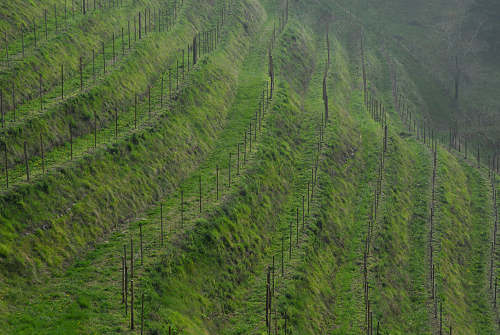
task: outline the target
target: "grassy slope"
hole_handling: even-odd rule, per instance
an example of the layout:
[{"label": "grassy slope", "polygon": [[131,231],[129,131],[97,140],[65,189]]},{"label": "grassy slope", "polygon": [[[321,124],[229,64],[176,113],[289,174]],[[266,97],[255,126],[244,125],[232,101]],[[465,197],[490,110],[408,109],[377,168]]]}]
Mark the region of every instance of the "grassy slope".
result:
[{"label": "grassy slope", "polygon": [[[309,90],[310,76],[317,72],[314,56],[315,47],[311,38],[310,32],[293,19],[288,23],[279,40],[279,45],[274,52],[278,77],[288,81],[296,93],[290,93],[297,101],[297,106],[301,110],[297,116],[300,126],[300,131],[294,134],[294,155],[293,164],[290,174],[290,188],[288,196],[282,205],[274,210],[274,216],[278,218],[273,224],[272,230],[267,233],[268,243],[265,248],[262,259],[252,272],[252,276],[240,284],[235,294],[234,300],[238,301],[234,312],[227,315],[229,321],[221,331],[222,334],[260,334],[265,332],[265,320],[262,308],[262,304],[265,300],[267,268],[272,267],[274,258],[274,272],[273,279],[276,295],[274,308],[279,319],[275,320],[279,328],[283,327],[283,314],[287,308],[282,300],[289,290],[288,283],[295,274],[294,270],[303,255],[304,250],[303,246],[307,244],[310,224],[306,193],[311,174],[311,168],[315,157],[317,153],[318,127],[321,121],[320,114],[304,105],[304,96]],[[291,72],[287,70],[295,64],[295,71]],[[302,211],[302,197],[304,197],[304,213]],[[297,227],[297,212],[299,216],[299,227]],[[290,236],[291,237],[291,257],[290,259]],[[292,234],[290,235],[290,226],[292,222]],[[309,208],[310,212],[314,212],[314,208]],[[283,255],[283,269],[281,264]]]},{"label": "grassy slope", "polygon": [[[2,197],[2,229],[2,266],[4,275],[10,272],[31,276],[35,275],[39,266],[44,268],[43,264],[56,265],[109,228],[113,222],[119,221],[142,209],[163,194],[170,191],[185,174],[196,165],[213,145],[213,137],[222,126],[220,120],[224,118],[233,96],[234,70],[229,64],[224,67],[216,63],[203,61],[202,71],[195,71],[179,99],[179,106],[166,115],[160,115],[152,128],[141,130],[125,141],[104,150],[100,150],[94,155],[60,168],[34,184],[24,185]],[[228,37],[228,47],[223,53],[228,57],[239,57],[235,51],[244,41],[238,42],[235,37]],[[204,81],[208,77],[218,78],[215,85]],[[23,246],[23,253],[13,250],[14,244]],[[214,93],[219,99],[207,99]],[[121,176],[117,179],[110,179],[109,175]],[[176,154],[172,154],[174,147]]]},{"label": "grassy slope", "polygon": [[[88,160],[78,174],[72,169],[62,169],[36,185],[26,186],[4,198],[4,234],[11,242],[2,245],[2,274],[8,269],[20,272],[57,265],[84,245],[110,228],[112,222],[136,212],[172,191],[183,177],[191,175],[184,185],[187,196],[189,226],[176,230],[166,250],[158,250],[158,207],[153,208],[145,221],[150,256],[160,255],[160,261],[153,256],[138,273],[145,276],[139,287],[146,292],[147,330],[164,333],[170,324],[187,334],[231,333],[261,333],[263,329],[264,269],[280,249],[279,237],[285,233],[305,184],[301,172],[306,169],[310,143],[314,138],[314,123],[321,110],[321,72],[324,50],[315,47],[320,61],[309,88],[304,71],[310,70],[309,52],[295,54],[303,39],[323,40],[308,29],[295,27],[286,31],[283,38],[282,69],[290,69],[282,75],[291,85],[281,81],[256,154],[247,172],[220,203],[209,204],[200,219],[196,214],[197,173],[213,185],[213,167],[228,154],[228,149],[253,114],[265,66],[265,51],[260,40],[253,41],[252,54],[245,60],[241,73],[242,52],[251,42],[238,23],[239,28],[230,39],[230,44],[193,74],[192,84],[197,88],[187,88],[180,99],[187,110],[160,119],[153,132],[142,132],[127,145],[121,144]],[[281,286],[277,305],[290,316],[289,327],[300,334],[336,333],[341,334],[359,334],[363,325],[361,266],[363,244],[373,192],[381,133],[362,106],[357,69],[350,73],[346,45],[332,37],[335,47],[333,66],[329,80],[332,119],[327,129],[327,145],[319,173],[320,197],[308,238],[301,241],[302,249],[287,266],[286,285]],[[413,138],[398,132],[398,122],[392,122],[380,220],[377,227],[371,272],[375,320],[381,320],[382,331],[394,334],[428,334],[428,310],[426,304],[426,230],[429,195],[430,164],[427,150]],[[441,150],[439,156],[437,239],[438,294],[444,301],[445,326],[451,322],[458,334],[494,334],[485,291],[491,221],[489,187],[479,172]],[[31,294],[43,293],[26,315],[12,306],[11,328],[13,332],[48,331],[82,332],[125,331],[119,304],[119,253],[129,234],[137,234],[137,223],[133,223],[73,266],[64,276],[25,294],[21,285],[1,293],[12,302],[19,298],[27,305]],[[390,102],[387,68],[379,52],[371,51],[369,73],[380,94]],[[20,222],[36,222],[41,227],[20,239],[28,253],[20,254],[14,243],[25,225]],[[166,198],[168,219],[179,222],[178,195]],[[250,27],[258,23],[254,19],[263,15],[256,2],[250,1]],[[59,219],[45,220],[55,214],[47,208],[69,208],[77,200],[70,213],[59,213]],[[48,198],[49,191],[64,190],[68,199]],[[194,174],[189,174],[209,152],[213,152],[206,164]],[[215,141],[227,116],[230,121],[220,139]],[[269,20],[261,31],[263,40],[272,26]],[[91,221],[91,225],[69,233],[77,224]],[[62,175],[66,175],[73,184],[63,187]],[[403,80],[413,86],[410,72]],[[188,140],[175,136],[182,129]],[[112,182],[107,179],[113,174],[120,177]],[[237,102],[229,112],[233,96]],[[83,198],[75,195],[91,190]],[[174,147],[181,148],[172,158]],[[236,92],[230,90],[239,82]]]},{"label": "grassy slope", "polygon": [[[60,84],[60,65],[64,64],[66,76],[76,76],[79,71],[79,57],[83,57],[84,65],[92,64],[92,49],[96,54],[96,63],[102,62],[102,49],[101,42],[106,44],[106,55],[108,66],[111,62],[112,42],[112,35],[115,34],[115,46],[117,54],[121,54],[121,27],[128,33],[128,21],[131,20],[132,43],[134,44],[133,17],[138,15],[139,11],[144,12],[144,8],[173,8],[169,3],[158,0],[150,0],[146,1],[125,3],[124,6],[101,12],[91,13],[81,18],[81,22],[73,24],[69,22],[67,27],[57,34],[49,34],[46,41],[44,28],[37,31],[37,45],[36,49],[30,39],[31,35],[27,33],[25,40],[25,57],[10,63],[2,74],[2,83],[0,87],[8,93],[13,82],[17,92],[18,102],[20,101],[19,96],[29,100],[37,98],[39,89],[38,81],[40,72],[43,77],[43,88],[46,92],[52,87]],[[7,107],[12,107],[12,102],[7,98],[4,102]],[[17,52],[21,53],[19,45]]]},{"label": "grassy slope", "polygon": [[378,232],[375,238],[374,247],[374,264],[371,270],[375,281],[374,294],[376,303],[374,307],[377,320],[380,320],[382,329],[387,330],[392,334],[430,334],[427,307],[426,273],[427,265],[425,256],[426,245],[428,209],[430,199],[429,176],[431,172],[430,156],[418,142],[401,140],[397,134],[390,132],[388,150],[386,158],[383,194],[383,204],[381,205]]},{"label": "grassy slope", "polygon": [[[107,332],[126,331],[127,327],[126,317],[123,316],[123,306],[119,304],[120,299],[119,256],[123,244],[127,244],[127,238],[138,235],[138,221],[122,227],[107,240],[98,244],[95,250],[79,260],[63,274],[52,278],[49,283],[37,286],[34,290],[29,290],[25,287],[12,288],[9,292],[10,303],[16,301],[16,305],[26,305],[26,299],[30,300],[29,308],[21,313],[16,308],[12,308],[10,317],[11,331],[16,333],[49,332],[79,333],[84,332]],[[257,107],[263,81],[262,73],[247,72],[238,80],[243,86],[239,87],[227,121],[217,120],[225,124],[225,130],[219,134],[208,160],[181,185],[185,192],[186,220],[190,223],[185,227],[179,227],[178,194],[172,194],[163,199],[167,236],[171,236],[169,244],[181,239],[186,230],[192,228],[194,221],[198,216],[196,203],[199,174],[204,178],[204,188],[212,189],[206,193],[208,212],[212,206],[208,200],[216,196],[211,186],[215,183],[213,172],[216,164],[225,160],[229,151],[233,151],[240,133],[245,129],[249,120]],[[240,52],[249,46],[248,41],[242,31],[237,29],[224,51],[218,52],[218,57],[214,58],[199,75],[205,79],[226,74],[230,78],[239,74],[238,63],[233,63],[232,67],[227,67],[226,57],[233,57],[236,50]],[[155,262],[155,256],[159,254],[159,207],[153,207],[142,221],[145,245],[145,267],[136,267],[136,278],[141,276],[144,271],[150,271]],[[261,17],[258,7],[246,9],[250,17]],[[214,98],[221,91],[215,91],[199,98]],[[205,89],[197,84],[193,84],[193,92]],[[257,22],[250,19],[248,25],[252,31]],[[250,64],[255,65],[256,54],[251,59]],[[227,170],[221,168],[221,176],[227,174]],[[233,175],[233,183],[237,183],[239,178]],[[135,254],[137,264],[139,260],[137,250]],[[65,294],[54,294],[54,292],[65,292]],[[79,326],[73,327],[77,319]],[[251,77],[250,83],[245,81]],[[181,96],[185,99],[189,94]],[[248,160],[255,160],[249,156]]]},{"label": "grassy slope", "polygon": [[459,163],[455,157],[442,150],[439,155],[438,170],[438,206],[436,220],[436,227],[438,234],[437,251],[438,294],[444,303],[442,307],[447,318],[445,324],[451,323],[458,334],[494,334],[495,332],[487,300],[486,285],[489,243],[491,226],[490,193],[484,179],[475,168]]},{"label": "grassy slope", "polygon": [[[245,184],[221,209],[217,209],[206,221],[201,221],[192,235],[186,237],[184,254],[181,261],[172,256],[165,258],[152,279],[152,284],[156,291],[153,295],[153,309],[159,305],[159,312],[150,314],[156,319],[167,320],[185,333],[220,333],[231,329],[226,320],[246,306],[244,288],[252,282],[255,275],[260,274],[264,265],[269,261],[268,257],[271,252],[269,248],[273,234],[284,223],[288,226],[287,213],[297,175],[296,164],[300,164],[300,150],[303,146],[300,133],[304,132],[308,133],[308,126],[298,121],[305,117],[300,111],[300,100],[288,85],[280,83],[273,101],[273,108],[269,115],[260,151],[256,157],[257,163]],[[153,327],[165,330],[165,322],[153,322]],[[243,325],[238,325],[238,332],[252,331]]]},{"label": "grassy slope", "polygon": [[[376,160],[369,160],[376,150],[372,139],[377,132],[373,124],[361,122],[366,120],[361,112],[358,93],[351,94],[352,79],[348,70],[345,51],[336,40],[333,47],[332,61],[329,84],[329,95],[331,118],[325,134],[326,147],[319,175],[319,191],[318,208],[313,219],[310,242],[306,247],[300,263],[295,270],[297,274],[289,285],[289,293],[283,302],[289,311],[292,329],[302,334],[331,333],[357,333],[361,322],[361,284],[359,280],[359,269],[357,264],[362,247],[362,236],[365,227],[364,216],[369,208],[370,182],[374,175],[369,165]],[[322,112],[321,89],[322,71],[318,70],[313,79],[306,107],[318,114]],[[324,47],[318,49],[324,65],[326,51]],[[325,67],[318,65],[318,69]]]},{"label": "grassy slope", "polygon": [[[28,149],[31,178],[41,177],[42,171],[42,161],[40,153],[39,136],[44,136],[44,152],[46,170],[54,168],[70,158],[69,125],[72,127],[73,157],[78,159],[92,152],[94,144],[94,120],[93,110],[98,109],[101,103],[107,104],[110,100],[102,99],[105,91],[114,96],[111,79],[106,79],[107,90],[99,86],[92,89],[96,96],[88,92],[80,96],[76,96],[71,105],[81,103],[78,108],[68,107],[73,111],[62,115],[56,108],[30,123],[30,128],[22,128],[22,132],[13,131],[8,146],[13,153],[7,154],[11,161],[18,161],[17,165],[9,168],[9,185],[22,183],[26,179],[22,145],[24,136],[29,136]],[[148,71],[142,71],[126,62],[129,68],[116,76],[110,75],[116,81],[120,80],[121,76],[132,73],[131,77],[140,72],[139,77],[148,72],[154,76],[150,84],[146,77],[143,82],[137,78],[136,85],[152,85],[150,89],[151,97],[151,109],[154,114],[163,113],[175,107],[176,96],[178,91],[175,73],[172,79],[172,90],[169,89],[170,83],[170,73],[166,68],[174,63],[178,55],[177,47],[184,47],[187,39],[182,33],[191,33],[192,27],[185,29],[176,29],[161,43],[152,42],[154,46],[149,52],[152,62],[144,61],[143,66],[147,67]],[[139,95],[136,109],[134,105],[134,99],[130,99],[124,106],[110,108],[96,113],[97,121],[97,138],[98,145],[109,145],[116,141],[115,134],[115,118],[118,117],[117,128],[120,140],[135,132],[134,124],[136,123],[139,129],[147,128],[152,124],[149,109],[149,102],[148,95]],[[181,90],[186,84],[185,75],[179,72],[179,86]],[[124,90],[132,90],[133,84],[128,82]],[[161,87],[162,76],[164,80],[163,98],[161,98]],[[0,179],[5,185],[5,174]],[[165,58],[156,56],[160,52]],[[174,101],[168,98],[172,93]],[[156,64],[163,64],[157,69]],[[124,69],[128,67],[123,65]]]},{"label": "grassy slope", "polygon": [[[376,266],[373,270],[376,281],[374,290],[376,299],[380,302],[375,307],[375,318],[382,321],[382,329],[391,333],[422,333],[429,332],[426,285],[427,269],[425,255],[429,196],[430,164],[428,155],[423,147],[412,139],[406,140],[399,138],[397,133],[391,135],[391,151],[386,174],[387,179],[384,194],[384,216],[382,237],[377,243]],[[327,280],[317,274],[319,268],[328,273],[327,258],[333,264],[331,257],[315,255],[305,263],[313,263],[306,279],[303,298],[311,296],[311,306],[303,305],[297,309],[301,311],[317,308],[316,313],[312,312],[301,325],[306,329],[314,325],[314,321],[323,311],[327,316],[332,306],[326,303],[322,309],[317,302],[320,297],[331,304],[335,304],[332,292],[328,290]],[[467,309],[459,304],[456,307],[471,316],[467,322],[480,333],[492,326],[487,316],[474,315],[474,311],[487,311],[483,293],[479,289],[484,281],[485,272],[479,268],[486,266],[486,260],[480,247],[479,252],[470,254],[470,267],[479,267],[474,275],[466,275],[456,274],[456,280],[467,280],[478,288],[474,291],[468,290],[463,292],[471,307]],[[355,318],[344,306],[339,313],[345,313],[343,317],[318,323],[324,327],[331,322],[336,325],[338,332],[345,333],[355,322]],[[478,226],[469,221],[462,233],[467,236],[469,232],[475,236],[475,245],[489,245],[484,225],[478,232]],[[388,77],[387,67],[381,66],[377,67],[376,63],[384,62],[376,52],[369,55],[370,61],[369,76],[374,79],[380,72],[384,79]],[[487,189],[481,179],[472,180],[469,187],[477,193],[487,194]],[[381,94],[391,101],[387,80],[378,79],[377,88],[383,88]],[[475,196],[471,206],[488,211],[489,205]],[[473,220],[481,220],[481,211],[476,210]],[[342,277],[343,287],[350,287],[345,282],[347,277]],[[321,268],[313,259],[322,259]],[[293,301],[298,303],[305,302],[298,298]],[[451,173],[448,178],[455,179],[455,175]],[[354,297],[355,293],[351,292],[347,296]],[[352,333],[360,331],[355,328]],[[451,234],[451,226],[447,228]],[[337,297],[338,302],[344,301]]]},{"label": "grassy slope", "polygon": [[[325,227],[317,239],[329,242],[314,245],[314,252],[304,261],[303,282],[298,281],[299,297],[291,301],[298,304],[296,322],[300,333],[314,333],[332,332],[342,334],[359,333],[363,320],[361,271],[359,264],[362,258],[363,241],[373,194],[372,184],[375,178],[380,138],[380,132],[361,106],[361,96],[355,93],[352,97],[350,113],[346,114],[341,104],[335,119],[342,124],[332,128],[331,139],[337,143],[333,147],[338,156],[327,159],[323,171],[322,204],[318,224]],[[427,328],[424,292],[424,257],[409,258],[410,254],[406,252],[410,245],[421,253],[425,250],[421,241],[426,222],[424,215],[427,211],[429,160],[416,143],[409,143],[411,150],[395,134],[391,134],[388,159],[386,166],[388,177],[383,211],[384,215],[375,246],[372,272],[374,277],[372,285],[375,292],[375,316],[392,333],[399,329],[404,333],[422,333]],[[360,142],[355,141],[353,158],[345,160],[350,154],[349,141],[360,136]],[[391,301],[402,309],[386,310],[392,306],[382,301]],[[415,169],[400,169],[399,166],[415,166]],[[360,135],[348,134],[355,130],[359,131]],[[381,285],[381,281],[389,281],[390,285]],[[396,216],[389,213],[397,213],[400,217],[397,223]],[[412,183],[411,178],[421,178]],[[399,283],[398,278],[408,278]],[[393,241],[388,245],[384,245],[387,240]],[[421,232],[409,234],[417,229]],[[415,305],[420,306],[416,311]]]},{"label": "grassy slope", "polygon": [[[118,109],[121,113],[131,114],[133,110],[134,94],[139,94],[139,101],[143,103],[147,102],[144,96],[148,86],[159,87],[159,74],[167,71],[168,67],[175,66],[175,60],[179,57],[178,50],[186,47],[191,40],[196,29],[205,30],[211,22],[201,15],[188,20],[181,10],[179,22],[169,32],[149,33],[146,38],[133,44],[134,48],[126,52],[125,56],[119,57],[115,66],[110,66],[110,45],[108,45],[107,74],[103,74],[102,59],[97,55],[96,63],[97,79],[92,80],[92,63],[85,67],[85,89],[81,93],[79,73],[73,73],[71,79],[66,79],[65,87],[66,93],[64,101],[60,100],[60,85],[49,91],[44,97],[44,111],[40,112],[38,96],[19,108],[16,122],[8,122],[1,141],[7,144],[9,166],[23,162],[23,142],[27,140],[28,157],[40,156],[40,136],[44,137],[44,145],[46,152],[54,147],[61,146],[69,140],[69,126],[71,125],[74,137],[91,133],[94,126],[94,110],[98,118],[98,129],[110,125],[114,119],[114,110]],[[211,14],[212,18],[216,16],[211,6],[204,6],[199,11]],[[190,8],[199,7],[197,1],[186,3],[183,10],[188,12]],[[6,114],[8,120],[12,119],[12,112]],[[47,70],[52,73],[60,73],[57,67],[57,71]],[[29,82],[39,82],[36,77]],[[70,51],[61,51],[63,55]]]}]

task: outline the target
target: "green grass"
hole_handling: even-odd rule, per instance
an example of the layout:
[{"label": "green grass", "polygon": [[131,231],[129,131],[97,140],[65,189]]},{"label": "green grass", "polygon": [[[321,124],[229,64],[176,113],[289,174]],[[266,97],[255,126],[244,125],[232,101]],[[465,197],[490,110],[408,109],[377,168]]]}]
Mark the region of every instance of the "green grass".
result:
[{"label": "green grass", "polygon": [[[168,115],[160,115],[152,127],[132,135],[128,139],[76,162],[74,166],[58,168],[36,183],[21,186],[3,196],[2,229],[2,267],[14,273],[28,274],[27,268],[34,269],[46,262],[51,265],[58,263],[87,243],[89,237],[130,215],[129,209],[140,210],[173,187],[203,156],[211,148],[214,134],[223,126],[219,121],[225,114],[233,96],[231,86],[235,79],[235,69],[219,63],[221,56],[210,61],[205,60],[201,70],[193,72],[190,83],[179,96],[179,106]],[[234,32],[232,37],[228,37],[228,46],[218,54],[239,58],[236,49],[244,45],[244,40],[238,41]],[[65,236],[64,231],[69,231],[73,226],[80,227],[83,235]],[[26,247],[22,254],[13,252],[12,243],[20,243]],[[207,78],[225,79],[214,84],[206,83]],[[60,242],[49,246],[42,242],[54,239]],[[24,231],[22,242],[15,236]],[[109,175],[120,176],[119,180],[109,179]],[[82,225],[77,222],[96,223]],[[126,186],[135,182],[135,187]],[[99,202],[101,209],[95,209]],[[166,176],[165,171],[172,172]],[[209,98],[216,95],[217,99]],[[24,200],[12,201],[17,198]],[[50,249],[39,250],[46,247]]]},{"label": "green grass", "polygon": [[[211,26],[211,21],[202,17],[195,17],[188,20],[185,13],[181,12],[178,23],[167,33],[154,33],[152,38],[147,38],[138,43],[143,47],[132,50],[123,61],[118,63],[117,67],[83,92],[79,91],[79,75],[73,81],[75,92],[69,95],[67,100],[46,107],[45,111],[40,116],[38,103],[35,98],[28,110],[34,114],[34,118],[29,118],[5,130],[3,142],[7,144],[9,165],[23,162],[23,142],[27,141],[28,151],[30,158],[34,155],[40,156],[40,134],[44,139],[45,150],[49,150],[53,147],[60,146],[69,141],[69,126],[72,125],[75,136],[83,135],[93,132],[94,110],[98,114],[99,128],[114,123],[114,109],[125,110],[129,114],[133,109],[134,98],[135,94],[139,94],[139,99],[143,101],[150,85],[157,89],[159,85],[158,81],[160,73],[167,72],[169,67],[175,66],[175,62],[179,57],[178,49],[185,48],[192,39],[195,29],[206,30]],[[214,21],[217,14],[210,9],[206,9]],[[188,10],[197,3],[190,3],[185,5],[184,10]],[[59,94],[59,90],[55,89],[55,95]]]},{"label": "green grass", "polygon": [[[109,146],[118,141],[129,138],[133,134],[151,126],[156,118],[160,115],[168,114],[173,108],[177,108],[175,104],[175,100],[178,94],[189,82],[190,75],[186,67],[184,75],[181,70],[177,76],[175,72],[172,79],[170,71],[166,71],[160,74],[160,78],[154,82],[150,88],[151,100],[151,111],[149,105],[149,99],[147,93],[143,98],[139,95],[136,108],[133,102],[128,106],[102,113],[96,113],[97,121],[97,131],[94,135],[94,116],[85,116],[87,125],[74,119],[69,121],[72,126],[73,140],[73,158],[78,159],[91,154],[94,150],[94,136],[97,135],[97,145],[102,146]],[[59,128],[53,133],[54,128],[43,130],[52,132],[52,137],[44,138],[44,161],[45,169],[49,170],[68,162],[71,156],[70,134],[69,133],[69,124],[64,135],[64,129]],[[8,170],[9,185],[12,186],[26,180],[25,162],[23,161]],[[41,152],[38,156],[29,157],[30,178],[42,176],[42,163]],[[53,136],[62,135],[57,140],[64,144],[54,147]],[[5,174],[0,177],[0,184],[6,185],[6,178]],[[164,80],[163,97],[161,97],[161,76]],[[78,126],[85,126],[83,133],[79,134]],[[175,53],[169,60],[171,66],[174,57],[179,56]],[[18,155],[16,160],[25,159]],[[40,151],[40,147],[30,151]],[[117,116],[119,121],[115,124]],[[168,89],[172,84],[172,90]],[[58,117],[56,112],[53,116]],[[194,69],[190,65],[190,70]],[[65,120],[58,121],[67,122]]]},{"label": "green grass", "polygon": [[436,256],[438,279],[438,294],[443,303],[444,312],[447,318],[445,324],[452,324],[459,334],[494,334],[495,332],[486,293],[488,260],[490,233],[492,222],[490,211],[490,194],[484,178],[476,169],[466,164],[460,164],[455,157],[442,150],[439,154],[438,169],[438,206],[436,220],[437,237]]},{"label": "green grass", "polygon": [[[136,326],[140,325],[140,295],[145,294],[145,334],[166,334],[171,326],[176,334],[265,334],[265,297],[267,269],[275,262],[273,317],[282,332],[285,311],[292,334],[364,334],[363,252],[381,152],[383,131],[364,108],[360,76],[359,26],[337,9],[339,2],[291,2],[291,19],[277,39],[272,52],[277,76],[277,86],[250,154],[245,146],[246,163],[236,167],[238,143],[241,149],[250,127],[255,131],[257,110],[268,78],[268,48],[274,26],[279,22],[282,6],[271,1],[248,0],[231,4],[220,48],[203,57],[182,83],[177,95],[163,109],[159,108],[159,79],[178,58],[178,49],[190,43],[195,32],[213,27],[225,2],[204,3],[186,0],[171,32],[152,35],[118,61],[111,71],[80,93],[75,75],[68,84],[68,100],[59,101],[57,83],[52,89],[53,104],[42,114],[28,114],[17,124],[9,124],[10,162],[13,188],[0,195],[0,326],[6,333],[23,334],[137,333],[130,330],[121,299],[121,258],[124,244],[129,254],[131,237],[134,244]],[[434,332],[429,288],[428,239],[432,168],[429,149],[408,132],[394,110],[388,56],[396,60],[401,86],[416,105],[448,103],[436,95],[432,81],[392,48],[381,50],[376,30],[367,32],[366,56],[370,91],[386,105],[389,117],[389,141],[381,197],[369,261],[370,298],[375,324],[380,321],[381,334],[430,334]],[[492,334],[496,333],[487,286],[490,241],[493,223],[490,187],[484,173],[440,146],[435,246],[439,298],[443,301],[445,332],[451,322],[456,334]],[[325,23],[330,14],[338,14],[330,26],[332,57],[327,81],[330,115],[319,157],[317,143],[323,107],[322,82],[326,64]],[[35,154],[39,132],[47,137],[48,174],[41,177],[38,157],[32,157],[34,182],[23,183],[22,142],[29,133],[30,158]],[[138,130],[129,130],[133,120],[130,95],[152,85],[153,113],[149,118],[147,100],[140,100]],[[316,157],[319,163],[314,199],[302,229],[302,202]],[[99,115],[98,150],[88,151],[93,139],[91,124],[93,109],[106,109]],[[67,123],[72,122],[78,131],[74,139],[75,160],[69,162]],[[114,104],[124,105],[119,118],[120,137],[114,143]],[[139,226],[143,232],[145,264],[139,265]],[[59,46],[59,34],[41,46],[47,50]],[[164,221],[164,246],[160,241],[160,204]],[[216,166],[219,170],[220,199],[216,201]],[[280,275],[282,240],[284,244],[284,275]],[[121,9],[117,23],[134,6]],[[202,190],[202,212],[198,208],[200,179]],[[181,215],[179,191],[183,190],[184,210]],[[290,236],[292,240],[292,257],[288,257]],[[299,211],[299,227],[295,225],[297,207]],[[74,39],[86,42],[78,33]],[[101,28],[112,22],[99,22]]]},{"label": "green grass", "polygon": [[[131,20],[131,30],[133,35],[133,17],[137,15],[139,11],[144,12],[144,8],[172,8],[173,6],[157,0],[152,1],[131,3],[121,8],[117,8],[110,12],[102,13],[97,15],[89,14],[81,25],[71,26],[56,36],[50,38],[50,40],[45,40],[45,33],[41,34],[38,29],[38,41],[37,48],[26,50],[24,59],[9,63],[7,70],[2,73],[2,89],[7,96],[13,83],[15,87],[18,105],[20,101],[37,99],[39,90],[39,74],[42,74],[44,92],[60,84],[61,75],[60,70],[61,63],[65,68],[66,78],[79,76],[79,57],[83,57],[84,65],[88,68],[92,62],[92,50],[95,50],[97,63],[102,62],[102,42],[106,44],[107,61],[109,66],[111,62],[112,33],[115,33],[115,46],[117,53],[121,52],[120,45],[122,26],[128,33],[128,21]],[[3,100],[7,107],[12,108],[12,102],[10,98]],[[29,35],[27,35],[27,42],[29,46]],[[131,44],[135,44],[133,36]],[[116,36],[120,36],[118,40]]]},{"label": "green grass", "polygon": [[[17,301],[11,305],[10,330],[16,333],[30,333],[34,331],[51,333],[110,332],[127,330],[126,318],[122,317],[122,308],[120,304],[119,275],[119,255],[123,243],[127,243],[129,234],[137,236],[138,224],[133,222],[129,227],[120,225],[119,231],[112,235],[108,240],[98,243],[96,249],[77,262],[65,272],[52,276],[53,280],[46,284],[39,285],[35,290],[29,290],[23,285],[13,285],[9,291],[3,293],[10,302]],[[263,82],[262,73],[257,75],[249,73],[245,79],[252,78],[250,95],[244,87],[237,92],[236,103],[228,116],[227,125],[222,109],[216,107],[221,113],[214,121],[214,134],[218,134],[221,121],[226,127],[224,132],[218,135],[217,142],[209,146],[212,154],[196,173],[189,173],[190,177],[181,184],[185,191],[186,219],[189,224],[185,227],[179,228],[178,193],[171,194],[165,198],[165,214],[167,230],[175,232],[172,243],[184,236],[184,229],[191,229],[197,217],[196,206],[197,181],[200,174],[204,177],[204,188],[210,189],[206,200],[208,204],[215,195],[213,189],[215,164],[224,162],[230,150],[234,152],[235,146],[257,108]],[[211,96],[220,98],[221,88],[210,92],[205,91],[206,87],[198,85],[211,76],[225,76],[228,86],[240,81],[233,77],[239,74],[238,62],[228,67],[225,58],[249,47],[247,39],[241,39],[240,31],[235,30],[233,38],[229,40],[229,46],[220,51],[221,56],[205,62],[193,84],[180,96],[182,100],[200,99],[205,100]],[[154,207],[142,222],[144,226],[144,237],[147,243],[146,252],[147,264],[154,264],[154,256],[159,253],[158,216],[159,207]],[[29,311],[19,314],[14,307],[25,299],[31,300]],[[183,102],[192,119],[193,109],[186,107],[191,106],[196,102]],[[169,175],[171,183],[176,176],[171,171]],[[222,187],[224,197],[228,197],[226,187]],[[74,327],[73,320],[79,320],[79,327]],[[227,171],[221,168],[221,176],[227,175]],[[241,178],[233,176],[233,184]],[[63,295],[52,293],[60,291],[67,292]],[[226,103],[231,104],[233,100],[229,96]],[[193,123],[185,123],[185,127],[192,127]],[[161,154],[160,150],[151,150],[157,154]],[[183,168],[187,167],[187,161],[183,161]],[[170,124],[176,124],[171,116]],[[257,7],[248,11],[259,11]],[[257,23],[249,21],[252,27]],[[178,165],[172,161],[171,167]],[[189,169],[178,173],[188,173]],[[207,205],[207,212],[212,207]],[[108,312],[103,314],[103,309]],[[249,160],[255,160],[249,156]]]}]

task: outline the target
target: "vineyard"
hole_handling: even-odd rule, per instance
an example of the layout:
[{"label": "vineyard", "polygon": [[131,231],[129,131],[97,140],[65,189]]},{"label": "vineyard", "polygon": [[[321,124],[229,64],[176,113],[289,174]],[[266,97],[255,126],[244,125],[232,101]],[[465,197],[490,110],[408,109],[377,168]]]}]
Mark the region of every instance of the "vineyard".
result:
[{"label": "vineyard", "polygon": [[445,114],[456,109],[456,100],[438,94],[439,80],[421,71],[412,51],[383,30],[371,29],[370,13],[340,0],[57,0],[35,1],[10,0],[0,4],[0,260],[0,334],[366,334],[500,334],[498,225],[499,149],[472,131],[466,133]]}]

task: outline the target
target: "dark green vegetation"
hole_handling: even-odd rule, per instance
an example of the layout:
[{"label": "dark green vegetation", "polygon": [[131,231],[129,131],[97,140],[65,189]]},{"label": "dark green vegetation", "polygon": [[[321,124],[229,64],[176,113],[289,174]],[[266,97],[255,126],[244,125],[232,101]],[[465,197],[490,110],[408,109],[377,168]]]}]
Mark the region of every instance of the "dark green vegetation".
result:
[{"label": "dark green vegetation", "polygon": [[[4,123],[1,131],[0,222],[0,329],[7,334],[105,334],[114,333],[179,334],[499,334],[499,311],[496,298],[499,255],[496,244],[497,176],[484,163],[478,168],[474,149],[448,143],[449,113],[457,107],[454,99],[438,94],[440,79],[429,75],[434,65],[417,62],[408,50],[383,38],[398,28],[407,37],[402,12],[393,26],[374,29],[373,19],[385,10],[359,1],[346,3],[342,1],[200,0],[166,1],[99,0],[75,2],[75,12],[56,24],[54,14],[48,22],[47,39],[43,24],[36,47],[33,36],[20,41],[18,27],[44,16],[44,10],[17,0],[0,6],[1,27],[8,32],[9,45],[0,74]],[[127,36],[128,24],[141,13],[141,36],[132,28],[130,49]],[[65,1],[46,2],[48,12],[64,7]],[[43,79],[42,110],[38,88],[39,73]],[[401,13],[406,1],[392,1]],[[491,153],[492,146],[484,145],[480,155]],[[66,71],[62,93],[61,63]],[[325,95],[328,99],[328,121],[325,116]],[[442,3],[433,10],[449,8]]]}]

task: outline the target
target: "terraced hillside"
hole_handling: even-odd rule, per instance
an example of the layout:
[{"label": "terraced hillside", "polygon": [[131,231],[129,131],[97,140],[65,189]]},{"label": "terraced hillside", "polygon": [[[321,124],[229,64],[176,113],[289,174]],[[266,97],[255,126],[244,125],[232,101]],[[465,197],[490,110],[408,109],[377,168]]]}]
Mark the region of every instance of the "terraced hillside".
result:
[{"label": "terraced hillside", "polygon": [[[384,36],[338,0],[86,0],[70,1],[54,0],[42,2],[11,1],[0,6],[1,25],[4,35],[0,82],[2,126],[0,133],[2,169],[0,179],[0,328],[4,334],[499,334],[498,280],[500,260],[496,242],[498,221],[498,164],[485,165],[484,151],[470,151],[440,135],[442,120],[435,124],[426,118],[428,110],[409,109],[429,97],[420,83],[436,79],[406,67],[407,51],[384,47]],[[443,98],[440,103],[447,109],[451,102]]]}]

